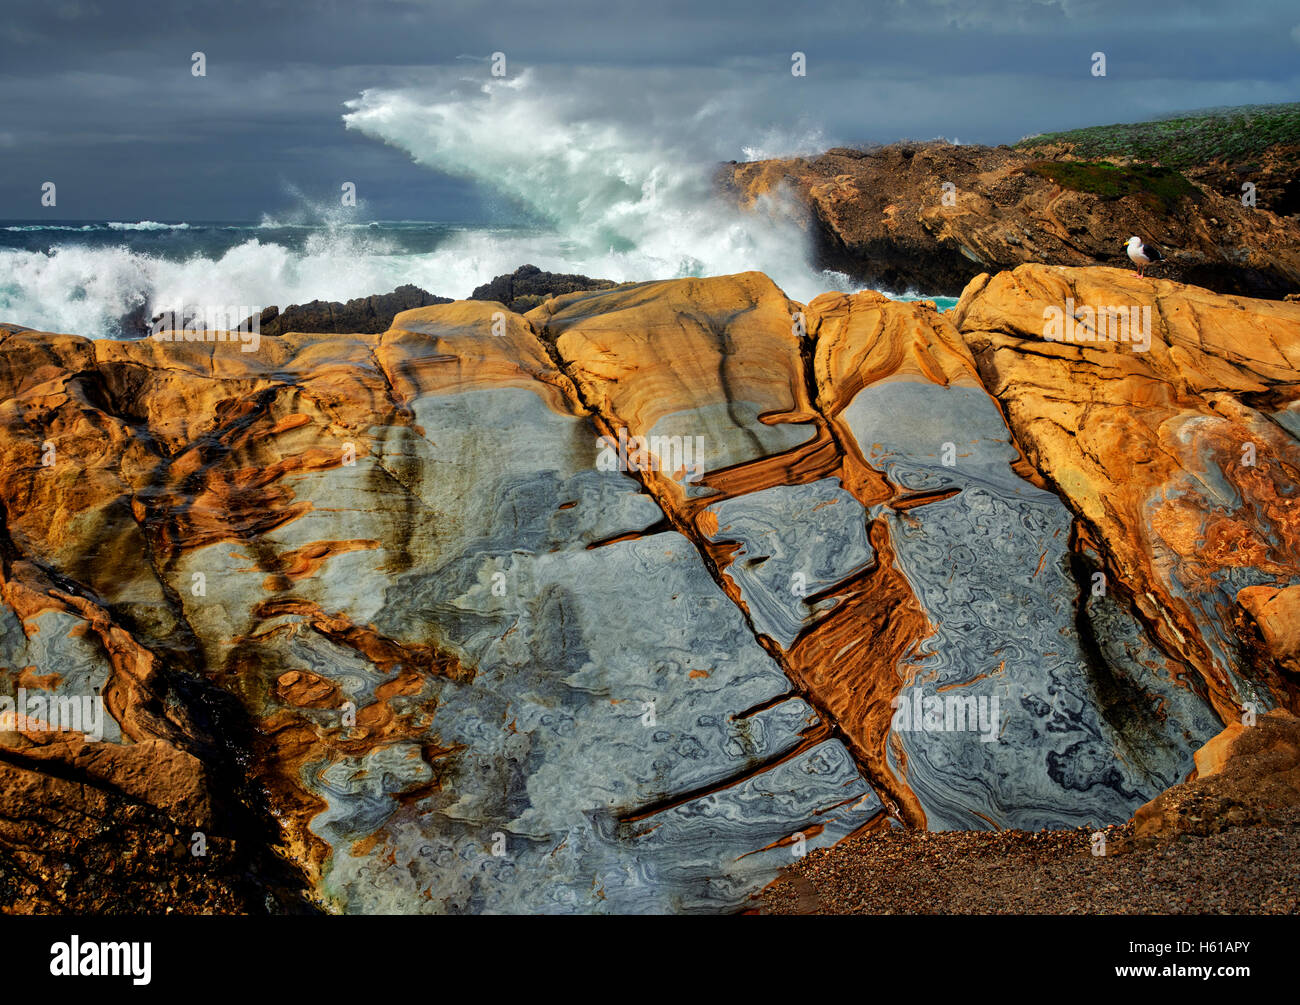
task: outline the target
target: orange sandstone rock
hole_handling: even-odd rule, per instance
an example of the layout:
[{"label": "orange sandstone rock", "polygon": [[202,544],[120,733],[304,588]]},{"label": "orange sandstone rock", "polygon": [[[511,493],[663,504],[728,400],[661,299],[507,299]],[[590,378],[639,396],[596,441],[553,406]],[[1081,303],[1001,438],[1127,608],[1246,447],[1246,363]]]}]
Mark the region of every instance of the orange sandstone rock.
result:
[{"label": "orange sandstone rock", "polygon": [[[1163,280],[1141,280],[1121,270],[1025,266],[972,282],[953,314],[975,357],[983,382],[1001,402],[1018,443],[1029,460],[1087,526],[1105,556],[1108,572],[1131,591],[1146,626],[1165,650],[1190,660],[1223,721],[1232,721],[1252,692],[1252,672],[1240,659],[1232,614],[1239,591],[1247,585],[1284,584],[1300,576],[1300,508],[1295,505],[1300,459],[1291,407],[1300,395],[1300,306],[1217,295]],[[1050,339],[1048,325],[1069,309],[1086,324],[1089,310],[1114,307],[1149,317],[1146,352],[1137,341]],[[1296,708],[1295,683],[1266,669],[1258,682],[1270,702]],[[1287,646],[1275,629],[1270,645]]]}]

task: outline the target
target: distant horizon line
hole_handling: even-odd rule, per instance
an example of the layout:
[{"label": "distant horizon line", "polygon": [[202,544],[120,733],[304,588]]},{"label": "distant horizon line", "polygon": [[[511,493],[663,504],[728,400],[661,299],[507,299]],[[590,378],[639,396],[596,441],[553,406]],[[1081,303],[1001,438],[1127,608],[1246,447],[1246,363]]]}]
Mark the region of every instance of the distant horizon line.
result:
[{"label": "distant horizon line", "polygon": [[[220,219],[216,218],[194,219],[165,218],[149,216],[134,220],[128,219],[132,214],[120,214],[113,217],[0,217],[0,225],[85,224],[111,224],[134,225],[154,223],[170,226],[185,224],[192,226],[220,225],[227,226],[239,225],[267,229],[284,229],[302,227],[331,226],[326,220],[307,223],[284,222],[271,223],[245,218]],[[462,220],[404,218],[366,218],[341,224],[346,226],[365,225],[370,223],[387,224],[397,223],[424,224],[482,229],[515,229],[526,228],[533,225],[518,223],[480,223]]]}]

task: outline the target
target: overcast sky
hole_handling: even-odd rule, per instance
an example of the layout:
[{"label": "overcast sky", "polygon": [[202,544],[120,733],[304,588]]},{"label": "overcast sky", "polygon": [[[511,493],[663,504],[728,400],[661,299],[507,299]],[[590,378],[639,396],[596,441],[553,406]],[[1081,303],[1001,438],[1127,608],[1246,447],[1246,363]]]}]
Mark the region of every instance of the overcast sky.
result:
[{"label": "overcast sky", "polygon": [[[700,156],[742,159],[746,150],[940,137],[996,144],[1041,131],[1145,118],[1198,107],[1300,100],[1300,5],[1288,0],[1228,4],[1206,0],[1045,0],[793,3],[788,0],[653,3],[642,0],[496,0],[492,3],[232,0],[171,5],[153,0],[6,0],[0,51],[0,218],[253,220],[309,202],[337,202],[341,179],[354,181],[370,217],[505,222],[517,211],[472,165],[468,148],[436,168],[412,163],[413,146],[385,131],[379,93],[408,96],[408,105],[488,79],[490,53],[505,52],[508,78],[528,72],[534,102],[556,95],[581,142],[574,117],[592,115],[629,143],[646,143],[651,120],[658,138],[705,106],[724,127],[689,130],[665,148]],[[536,138],[518,104],[500,125],[523,152]],[[342,116],[369,92],[367,125],[347,127]],[[57,208],[40,207],[41,184],[57,183]],[[793,51],[806,53],[807,77],[790,75]],[[1091,74],[1092,52],[1106,53],[1106,77]],[[206,56],[206,77],[192,76],[191,53]],[[429,128],[455,127],[445,106]]]}]

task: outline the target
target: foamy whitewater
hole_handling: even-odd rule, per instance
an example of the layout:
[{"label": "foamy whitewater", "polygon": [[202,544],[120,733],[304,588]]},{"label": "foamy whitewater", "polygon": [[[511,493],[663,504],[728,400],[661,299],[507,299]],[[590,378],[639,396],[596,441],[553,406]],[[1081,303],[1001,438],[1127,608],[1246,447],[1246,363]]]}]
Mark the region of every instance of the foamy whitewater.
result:
[{"label": "foamy whitewater", "polygon": [[545,270],[627,281],[765,271],[793,298],[804,301],[825,290],[852,288],[846,277],[810,266],[807,235],[787,207],[771,204],[754,213],[731,207],[713,190],[712,175],[719,161],[809,152],[827,145],[816,132],[792,139],[743,126],[724,94],[705,108],[650,104],[633,112],[600,108],[598,79],[543,83],[528,70],[508,80],[455,79],[429,90],[366,91],[348,103],[343,126],[406,152],[417,164],[462,177],[507,198],[537,222],[528,226],[461,228],[420,221],[370,221],[362,184],[357,207],[300,207],[291,220],[268,218],[244,225],[157,221],[59,222],[21,221],[0,227],[0,321],[97,337],[120,334],[122,318],[205,304],[278,305],[361,297],[412,283],[436,295],[461,298],[494,277],[529,262]]}]

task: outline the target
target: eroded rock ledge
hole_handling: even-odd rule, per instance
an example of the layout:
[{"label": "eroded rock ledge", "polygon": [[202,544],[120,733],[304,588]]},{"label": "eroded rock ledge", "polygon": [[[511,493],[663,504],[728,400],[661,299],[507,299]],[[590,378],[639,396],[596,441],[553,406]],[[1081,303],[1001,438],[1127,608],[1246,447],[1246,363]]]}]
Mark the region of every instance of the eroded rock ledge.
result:
[{"label": "eroded rock ledge", "polygon": [[[0,766],[14,774],[0,837],[0,902],[6,910],[129,909],[137,883],[177,910],[284,910],[308,902],[338,911],[709,911],[738,909],[802,849],[829,845],[892,816],[912,828],[1033,828],[1115,824],[1194,771],[1193,752],[1251,707],[1296,709],[1297,474],[1300,470],[1300,305],[1245,300],[1111,270],[1028,266],[973,282],[953,313],[866,292],[794,303],[760,273],[564,293],[521,315],[473,300],[407,310],[381,335],[284,334],[244,353],[239,342],[116,342],[9,329],[0,335],[0,490],[5,530],[0,598],[0,694],[102,695],[108,714],[102,743],[0,722]],[[146,847],[178,847],[176,874],[199,877],[158,892],[156,876],[64,883],[118,840],[89,822],[116,813],[149,830]],[[1151,308],[1150,343],[1046,341],[1044,311],[1065,305]],[[39,816],[70,832],[51,842],[17,822]],[[188,855],[193,833],[209,835],[207,858]]]}]

